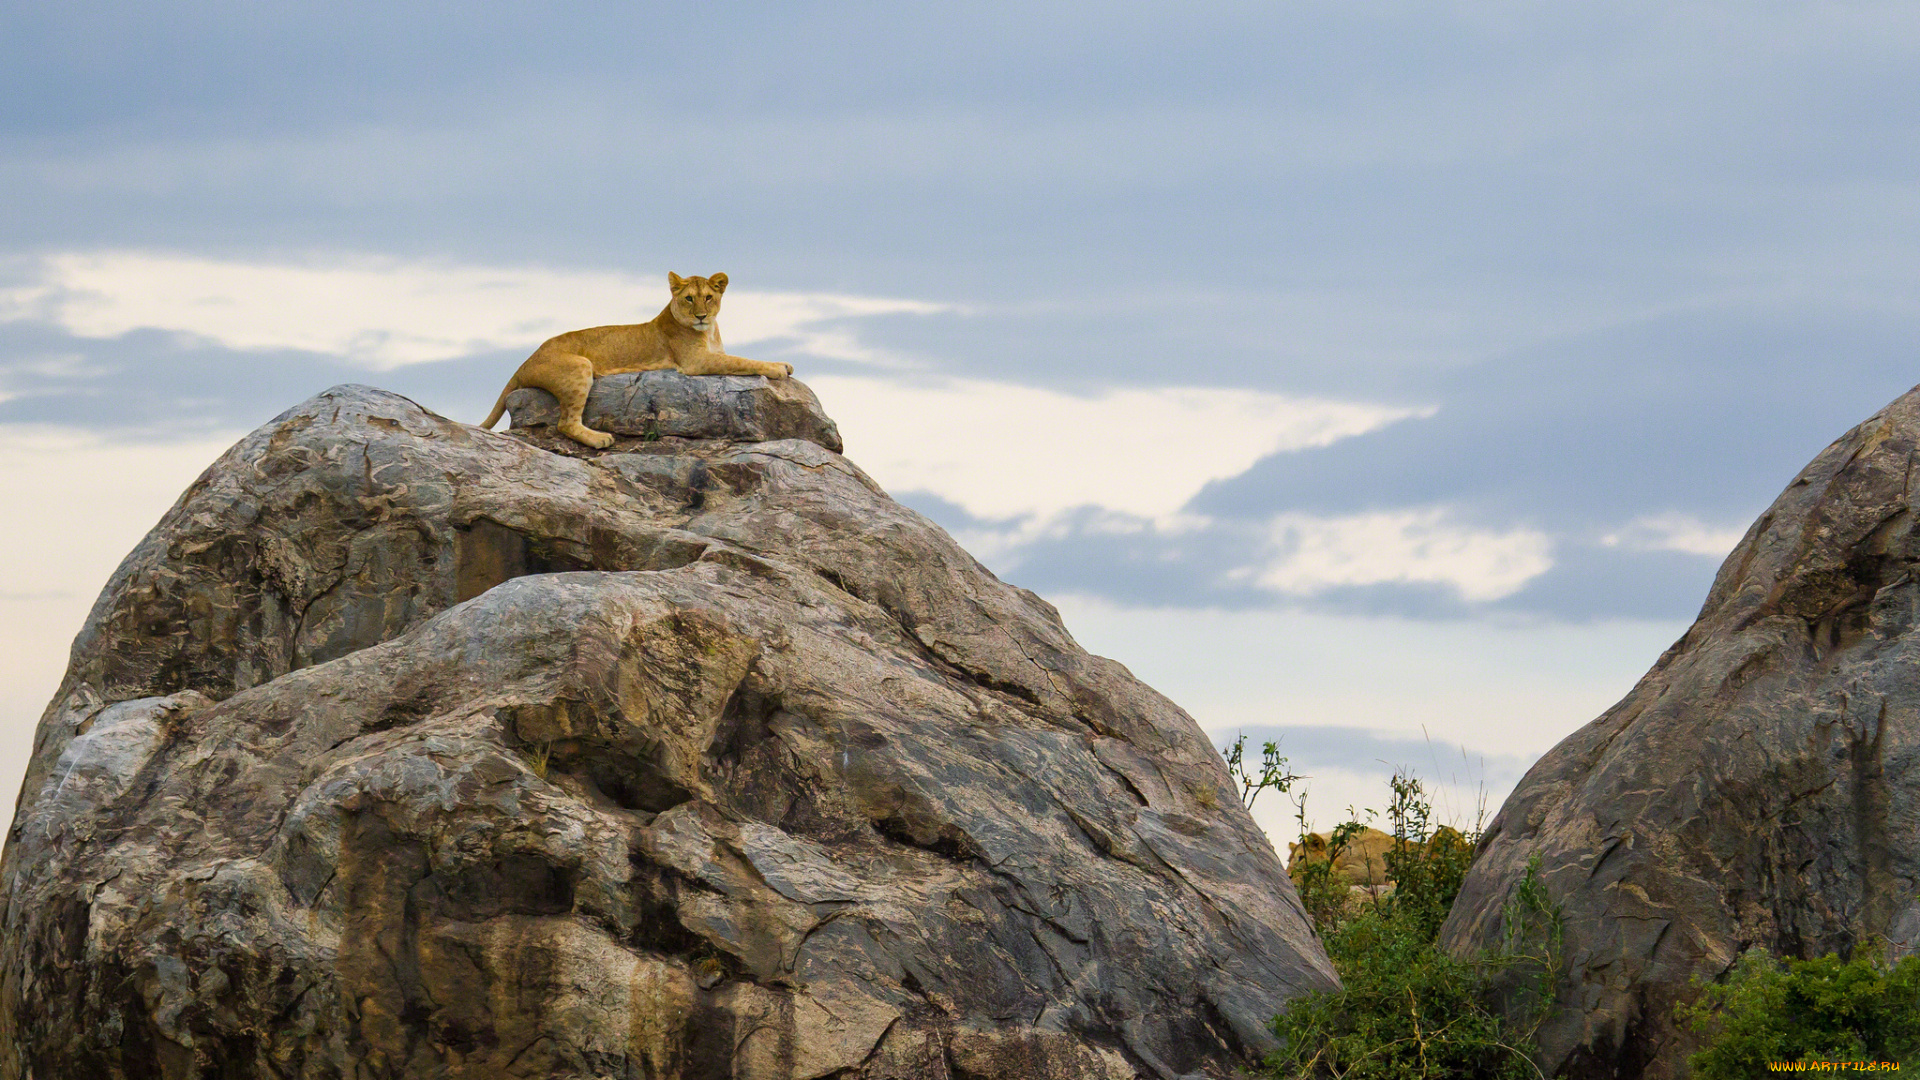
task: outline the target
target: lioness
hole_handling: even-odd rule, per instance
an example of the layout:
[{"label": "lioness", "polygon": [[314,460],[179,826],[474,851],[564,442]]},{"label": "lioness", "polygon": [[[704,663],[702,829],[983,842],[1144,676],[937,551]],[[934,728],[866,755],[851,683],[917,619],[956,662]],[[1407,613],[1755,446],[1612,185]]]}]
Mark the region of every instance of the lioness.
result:
[{"label": "lioness", "polygon": [[728,280],[726,273],[684,278],[670,271],[667,278],[673,295],[668,305],[652,320],[643,324],[602,326],[568,332],[547,340],[525,361],[507,383],[488,418],[479,426],[490,429],[503,414],[507,396],[518,388],[537,387],[553,393],[561,409],[556,431],[590,447],[603,448],[613,443],[613,435],[584,426],[581,416],[595,376],[672,368],[689,375],[740,374],[781,378],[792,374],[791,364],[758,361],[725,354],[715,321]]}]

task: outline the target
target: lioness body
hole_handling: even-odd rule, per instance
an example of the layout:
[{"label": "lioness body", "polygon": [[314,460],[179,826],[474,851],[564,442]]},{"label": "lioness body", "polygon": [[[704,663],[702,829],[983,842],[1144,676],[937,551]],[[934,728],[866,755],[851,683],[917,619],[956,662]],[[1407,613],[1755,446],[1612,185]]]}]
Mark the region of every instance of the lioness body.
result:
[{"label": "lioness body", "polygon": [[669,271],[672,299],[652,321],[640,324],[602,326],[568,332],[547,340],[524,362],[508,382],[482,427],[491,428],[503,414],[507,396],[517,389],[535,387],[552,393],[561,407],[556,431],[590,447],[601,448],[612,443],[613,435],[586,427],[581,417],[595,377],[620,373],[672,368],[689,375],[742,374],[780,378],[791,374],[791,364],[750,360],[725,353],[715,321],[728,279],[724,273],[686,279]]}]

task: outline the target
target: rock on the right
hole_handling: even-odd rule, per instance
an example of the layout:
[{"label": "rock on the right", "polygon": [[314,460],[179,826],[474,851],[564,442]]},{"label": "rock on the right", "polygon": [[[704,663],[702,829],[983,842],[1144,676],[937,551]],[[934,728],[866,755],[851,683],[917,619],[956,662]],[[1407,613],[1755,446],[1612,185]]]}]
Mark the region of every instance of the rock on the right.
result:
[{"label": "rock on the right", "polygon": [[1920,943],[1920,600],[1913,485],[1920,432],[1920,388],[1914,389],[1827,447],[1755,523],[1721,568],[1697,621],[1620,703],[1560,743],[1531,769],[1492,822],[1441,939],[1455,954],[1497,946],[1502,935],[1502,908],[1534,860],[1566,923],[1554,1010],[1540,1031],[1541,1065],[1551,1076],[1655,1079],[1684,1076],[1694,1038],[1675,1021],[1674,1006],[1698,994],[1691,981],[1720,979],[1744,950],[1758,945],[1782,956],[1811,957],[1882,939],[1898,954]]}]

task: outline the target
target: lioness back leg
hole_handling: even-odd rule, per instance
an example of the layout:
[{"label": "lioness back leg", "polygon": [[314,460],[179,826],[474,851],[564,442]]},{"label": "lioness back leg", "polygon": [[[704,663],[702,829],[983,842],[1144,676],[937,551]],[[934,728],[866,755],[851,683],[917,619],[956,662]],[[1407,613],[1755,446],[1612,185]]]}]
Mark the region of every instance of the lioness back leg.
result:
[{"label": "lioness back leg", "polygon": [[614,442],[611,434],[586,427],[583,422],[583,410],[592,386],[594,375],[593,363],[589,358],[575,354],[558,352],[541,352],[530,358],[515,377],[520,385],[545,389],[554,395],[558,402],[560,415],[554,430],[592,448],[603,448]]}]

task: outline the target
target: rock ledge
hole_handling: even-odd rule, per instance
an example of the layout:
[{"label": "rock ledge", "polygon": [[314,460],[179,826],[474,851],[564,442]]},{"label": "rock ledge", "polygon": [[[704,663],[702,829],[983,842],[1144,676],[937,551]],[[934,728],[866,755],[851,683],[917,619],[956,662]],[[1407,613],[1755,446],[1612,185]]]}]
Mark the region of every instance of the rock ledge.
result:
[{"label": "rock ledge", "polygon": [[[675,438],[755,442],[800,438],[837,453],[843,449],[837,426],[824,412],[810,388],[796,379],[770,379],[759,376],[688,376],[672,369],[611,375],[596,379],[582,415],[587,426],[619,436],[640,439]],[[558,420],[558,404],[549,392],[531,388],[514,391],[506,400],[513,429],[547,428]]]}]

